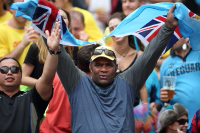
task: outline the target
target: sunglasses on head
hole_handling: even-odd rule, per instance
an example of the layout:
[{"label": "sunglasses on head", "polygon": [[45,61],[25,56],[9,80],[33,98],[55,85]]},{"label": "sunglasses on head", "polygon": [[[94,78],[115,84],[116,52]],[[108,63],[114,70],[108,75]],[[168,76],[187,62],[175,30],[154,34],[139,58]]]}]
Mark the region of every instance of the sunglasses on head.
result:
[{"label": "sunglasses on head", "polygon": [[105,55],[110,56],[114,56],[116,59],[116,57],[115,53],[111,50],[105,49],[97,49],[93,51],[92,55],[101,55],[103,51],[105,54]]},{"label": "sunglasses on head", "polygon": [[5,74],[7,74],[10,69],[12,73],[15,74],[19,72],[20,71],[20,67],[14,66],[10,67],[4,66],[0,68],[0,73]]},{"label": "sunglasses on head", "polygon": [[175,121],[179,123],[179,125],[183,125],[187,122],[188,124],[188,119],[180,119]]}]

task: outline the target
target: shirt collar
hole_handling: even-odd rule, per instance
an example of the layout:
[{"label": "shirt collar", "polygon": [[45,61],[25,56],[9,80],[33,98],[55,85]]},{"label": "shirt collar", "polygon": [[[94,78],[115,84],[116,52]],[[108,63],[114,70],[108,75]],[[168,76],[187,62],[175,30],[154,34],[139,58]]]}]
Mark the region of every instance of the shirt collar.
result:
[{"label": "shirt collar", "polygon": [[[19,95],[25,93],[23,91],[19,91],[12,96],[13,97],[15,97]],[[0,94],[5,95],[9,97],[6,93],[3,92],[5,91],[0,90]],[[10,98],[11,98],[11,97],[10,96]]]},{"label": "shirt collar", "polygon": [[175,52],[176,51],[171,49],[170,54],[172,57],[173,58],[176,56],[180,57],[185,63],[187,57],[191,51],[192,50],[191,46],[188,52],[185,56],[186,57],[182,57],[176,54]]}]

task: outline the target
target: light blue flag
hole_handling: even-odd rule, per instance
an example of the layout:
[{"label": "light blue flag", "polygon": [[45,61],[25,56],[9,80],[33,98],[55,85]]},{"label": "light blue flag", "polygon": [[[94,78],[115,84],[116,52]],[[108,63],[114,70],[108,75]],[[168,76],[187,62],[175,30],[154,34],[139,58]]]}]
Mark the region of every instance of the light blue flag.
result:
[{"label": "light blue flag", "polygon": [[[154,4],[146,5],[142,6],[133,12],[129,15],[115,28],[111,34],[107,35],[108,36],[116,36],[121,37],[127,35],[135,35],[137,31],[141,29],[149,22],[155,18],[159,16],[162,16],[167,15],[167,14],[170,9],[174,4],[175,3],[156,3],[158,4]],[[157,23],[158,22],[154,23],[151,25],[156,25]]]},{"label": "light blue flag", "polygon": [[190,43],[192,47],[193,50],[200,50],[200,17],[189,10],[185,5],[181,4],[176,4],[175,17],[179,20],[178,22],[180,27],[180,31],[184,37],[185,38],[190,38]]},{"label": "light blue flag", "polygon": [[25,0],[24,2],[20,2],[14,3],[9,7],[12,9],[18,10],[16,12],[16,16],[21,16],[32,21],[33,16],[38,4],[38,0]]},{"label": "light blue flag", "polygon": [[[147,36],[148,31],[153,25],[158,24],[158,20],[156,23],[154,18],[158,17],[159,16],[167,15],[167,13],[174,4],[175,3],[156,3],[158,4],[146,5],[142,6],[125,18],[116,28],[113,32],[108,35],[109,36],[116,36],[121,37],[129,35],[133,35],[137,36],[146,46],[152,40],[147,37],[149,34],[153,34],[154,33],[150,30]],[[181,33],[184,38],[190,38],[190,42],[193,49],[194,50],[200,50],[200,17],[189,10],[184,4],[180,3],[176,3],[176,8],[174,12],[175,17],[178,19],[179,29],[180,27],[180,33]],[[168,49],[165,52],[177,41],[175,38],[176,41],[171,41],[174,43],[169,45]],[[142,28],[143,30],[143,34],[138,33]],[[174,36],[177,36],[178,33],[174,33]],[[178,39],[180,39],[181,35],[179,35]],[[160,27],[158,26],[159,27],[154,27],[154,29]],[[144,29],[145,31],[145,35],[143,35],[144,33]],[[163,22],[161,25],[164,24]],[[162,21],[162,19],[159,20]]]}]

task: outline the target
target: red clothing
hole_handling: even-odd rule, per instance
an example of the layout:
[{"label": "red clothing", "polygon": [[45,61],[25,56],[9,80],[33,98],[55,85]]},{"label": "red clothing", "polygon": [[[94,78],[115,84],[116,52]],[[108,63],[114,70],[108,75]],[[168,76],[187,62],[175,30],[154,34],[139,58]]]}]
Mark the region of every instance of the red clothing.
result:
[{"label": "red clothing", "polygon": [[46,113],[46,117],[40,127],[40,133],[70,133],[72,132],[71,125],[71,113],[70,104],[67,93],[66,92],[57,74],[56,74],[53,82],[54,88],[54,93],[52,98],[49,104],[48,109]]},{"label": "red clothing", "polygon": [[189,133],[200,133],[200,109],[199,109],[194,116],[192,120],[191,127],[190,125]]}]

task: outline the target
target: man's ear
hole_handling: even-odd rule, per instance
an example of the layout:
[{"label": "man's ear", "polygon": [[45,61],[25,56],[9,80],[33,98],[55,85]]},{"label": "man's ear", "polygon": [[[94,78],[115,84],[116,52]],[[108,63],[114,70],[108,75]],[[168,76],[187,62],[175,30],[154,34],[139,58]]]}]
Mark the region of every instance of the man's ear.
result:
[{"label": "man's ear", "polygon": [[89,67],[91,74],[92,72],[92,65],[90,63]]},{"label": "man's ear", "polygon": [[116,67],[115,71],[117,72],[119,66],[118,65],[117,63],[116,65],[115,69]]}]

